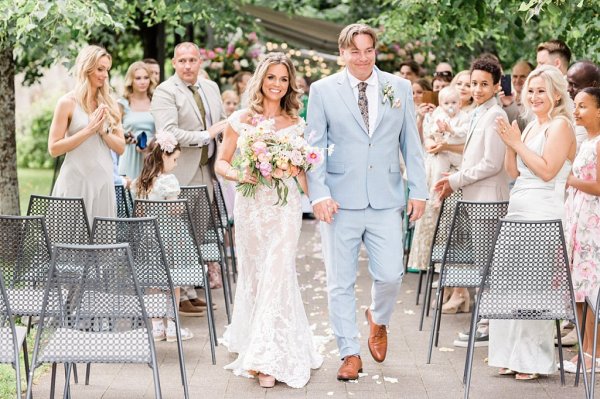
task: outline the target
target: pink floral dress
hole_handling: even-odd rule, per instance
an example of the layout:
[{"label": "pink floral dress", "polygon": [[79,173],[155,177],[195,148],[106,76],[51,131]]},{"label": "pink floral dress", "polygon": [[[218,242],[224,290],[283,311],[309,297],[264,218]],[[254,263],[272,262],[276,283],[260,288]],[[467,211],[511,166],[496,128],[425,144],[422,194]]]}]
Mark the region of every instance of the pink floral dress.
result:
[{"label": "pink floral dress", "polygon": [[[584,302],[586,295],[595,298],[600,284],[600,231],[600,197],[585,193],[570,186],[567,191],[568,195],[565,206],[565,227],[568,256],[571,263],[572,280],[575,294],[576,302]],[[598,137],[584,141],[574,162],[572,172],[576,178],[588,181],[596,180],[597,156],[597,145],[600,140],[600,135]]]}]

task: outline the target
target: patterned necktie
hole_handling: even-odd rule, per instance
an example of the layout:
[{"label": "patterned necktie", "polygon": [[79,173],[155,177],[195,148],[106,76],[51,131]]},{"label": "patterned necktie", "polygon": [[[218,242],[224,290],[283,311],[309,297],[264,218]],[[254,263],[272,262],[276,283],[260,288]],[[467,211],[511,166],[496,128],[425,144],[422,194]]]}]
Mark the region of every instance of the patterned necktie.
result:
[{"label": "patterned necktie", "polygon": [[366,127],[369,131],[369,123],[368,104],[368,100],[366,94],[366,89],[368,85],[366,82],[360,82],[358,85],[359,94],[358,97],[358,106]]},{"label": "patterned necktie", "polygon": [[[189,88],[193,93],[193,97],[197,105],[200,112],[203,126],[204,129],[207,129],[206,122],[206,111],[203,102],[196,86],[194,85],[190,85]],[[204,145],[201,150],[200,166],[205,166],[208,162],[208,145]]]}]

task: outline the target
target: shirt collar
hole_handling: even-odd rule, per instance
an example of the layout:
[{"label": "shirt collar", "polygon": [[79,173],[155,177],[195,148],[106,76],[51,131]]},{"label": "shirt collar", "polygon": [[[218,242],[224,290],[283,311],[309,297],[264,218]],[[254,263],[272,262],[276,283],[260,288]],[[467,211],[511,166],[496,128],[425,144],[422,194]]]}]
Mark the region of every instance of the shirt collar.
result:
[{"label": "shirt collar", "polygon": [[[346,71],[351,87],[353,88],[357,87],[359,83],[363,82],[357,78],[351,74],[349,70],[346,67]],[[366,83],[370,86],[377,86],[378,82],[378,78],[375,70],[374,68],[372,73],[368,79],[364,81]]]},{"label": "shirt collar", "polygon": [[478,114],[484,110],[486,110],[492,106],[496,104],[497,104],[497,100],[495,96],[492,96],[492,97],[482,104],[476,107],[475,110],[477,114]]}]

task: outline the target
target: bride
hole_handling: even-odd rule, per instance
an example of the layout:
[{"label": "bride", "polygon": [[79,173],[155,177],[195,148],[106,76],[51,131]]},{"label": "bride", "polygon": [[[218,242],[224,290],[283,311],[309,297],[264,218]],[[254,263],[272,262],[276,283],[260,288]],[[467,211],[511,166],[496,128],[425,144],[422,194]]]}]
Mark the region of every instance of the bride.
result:
[{"label": "bride", "polygon": [[[275,205],[278,201],[277,190],[264,185],[257,185],[254,198],[245,196],[236,191],[234,218],[236,222],[236,250],[238,258],[239,277],[237,285],[232,322],[227,328],[222,341],[230,351],[238,354],[237,360],[224,367],[239,375],[249,377],[257,375],[261,387],[273,387],[278,380],[294,388],[302,388],[310,378],[311,369],[319,368],[323,359],[316,350],[304,308],[297,280],[295,260],[302,220],[300,196],[294,178],[283,179],[289,190],[286,205]],[[240,174],[231,164],[236,151],[238,138],[246,132],[251,131],[259,119],[272,119],[277,135],[303,134],[306,123],[298,116],[300,91],[296,88],[295,69],[291,61],[282,53],[269,53],[258,65],[255,73],[248,84],[249,108],[232,113],[224,133],[224,138],[215,166],[216,171],[226,179],[241,183],[258,184],[257,177],[247,172]],[[306,177],[301,172],[296,178],[306,193]]]}]

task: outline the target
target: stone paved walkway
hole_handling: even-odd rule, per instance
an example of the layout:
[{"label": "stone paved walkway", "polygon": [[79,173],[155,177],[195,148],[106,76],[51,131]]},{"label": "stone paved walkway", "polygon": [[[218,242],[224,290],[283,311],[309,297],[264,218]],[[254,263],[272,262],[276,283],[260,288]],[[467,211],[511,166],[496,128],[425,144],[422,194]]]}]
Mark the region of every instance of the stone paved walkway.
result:
[{"label": "stone paved walkway", "polygon": [[[445,315],[442,320],[440,343],[440,350],[435,349],[431,365],[425,364],[431,319],[427,319],[423,332],[418,332],[419,308],[415,304],[416,274],[409,274],[405,277],[390,331],[388,359],[380,365],[371,359],[366,346],[368,330],[362,314],[369,303],[370,283],[366,267],[366,256],[363,251],[356,291],[358,302],[358,318],[362,336],[364,369],[365,375],[356,383],[339,383],[335,377],[340,363],[335,341],[331,339],[321,347],[325,360],[321,369],[313,371],[309,384],[302,389],[293,389],[279,383],[273,389],[261,389],[255,380],[235,376],[221,367],[234,359],[222,345],[217,348],[217,366],[211,364],[206,322],[204,318],[182,318],[183,325],[193,331],[195,338],[184,343],[191,398],[371,398],[441,398],[445,399],[462,398],[463,392],[462,377],[466,350],[451,346],[456,332],[468,326],[469,314]],[[573,388],[573,376],[567,376],[567,385],[561,388],[559,376],[555,375],[528,382],[519,382],[510,377],[497,376],[495,369],[487,367],[484,362],[488,348],[478,348],[475,353],[471,398],[584,398],[583,387]],[[316,335],[326,336],[331,333],[328,322],[324,267],[322,263],[318,224],[305,220],[297,263],[299,277],[308,317]],[[90,386],[72,384],[72,397],[77,398],[150,398],[154,396],[151,369],[142,365],[93,365]],[[176,345],[164,342],[157,344],[163,398],[183,398],[183,392],[180,384]],[[221,290],[216,290],[213,295],[219,307],[216,313],[219,337],[226,322]],[[50,372],[39,378],[33,390],[36,397],[49,397]],[[59,366],[58,393],[62,395],[62,370]],[[80,366],[80,378],[83,379],[84,367]]]}]

